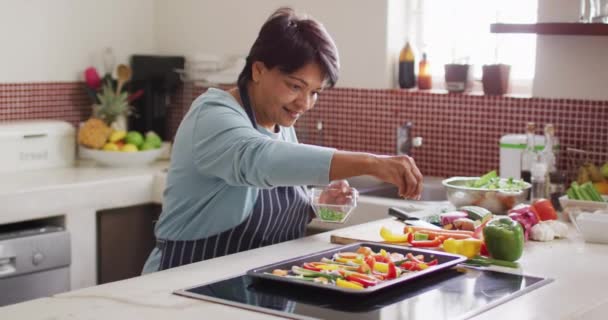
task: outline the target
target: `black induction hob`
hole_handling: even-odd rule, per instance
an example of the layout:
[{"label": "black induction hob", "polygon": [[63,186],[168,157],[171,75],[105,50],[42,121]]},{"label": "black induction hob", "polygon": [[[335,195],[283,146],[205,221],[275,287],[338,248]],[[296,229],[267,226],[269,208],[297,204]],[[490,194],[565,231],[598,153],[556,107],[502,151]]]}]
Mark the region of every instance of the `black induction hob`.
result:
[{"label": "black induction hob", "polygon": [[350,295],[296,285],[287,285],[269,280],[257,279],[242,275],[203,285],[176,291],[178,295],[214,302],[265,313],[296,319],[344,319],[351,320],[364,319],[368,320],[427,319],[462,319],[474,316],[500,304],[547,284],[553,280],[546,278],[468,268],[452,268],[395,288],[388,289],[364,296]]}]

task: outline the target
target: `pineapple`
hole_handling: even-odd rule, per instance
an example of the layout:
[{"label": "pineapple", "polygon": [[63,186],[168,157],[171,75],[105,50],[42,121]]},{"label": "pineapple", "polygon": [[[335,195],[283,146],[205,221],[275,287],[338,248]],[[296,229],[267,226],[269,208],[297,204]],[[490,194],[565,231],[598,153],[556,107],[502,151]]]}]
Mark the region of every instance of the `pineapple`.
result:
[{"label": "pineapple", "polygon": [[111,83],[107,82],[102,86],[102,92],[97,94],[100,104],[93,106],[93,117],[103,120],[106,124],[111,125],[115,122],[118,117],[122,115],[129,116],[132,112],[132,107],[129,105],[127,92],[123,92],[116,94],[113,89]]},{"label": "pineapple", "polygon": [[112,129],[103,121],[99,119],[95,118],[90,118],[81,127],[78,132],[78,140],[79,144],[83,145],[90,148],[97,149],[102,148],[105,144],[108,138],[112,132]]}]

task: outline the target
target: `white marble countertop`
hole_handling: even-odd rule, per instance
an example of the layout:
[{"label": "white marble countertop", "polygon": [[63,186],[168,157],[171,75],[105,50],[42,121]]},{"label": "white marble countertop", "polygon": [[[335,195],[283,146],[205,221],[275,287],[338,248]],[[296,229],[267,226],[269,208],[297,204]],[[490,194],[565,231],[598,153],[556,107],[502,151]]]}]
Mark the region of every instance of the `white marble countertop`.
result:
[{"label": "white marble countertop", "polygon": [[[222,305],[172,295],[175,290],[240,274],[253,267],[334,247],[329,242],[329,232],[317,235],[168,270],[109,284],[84,289],[1,308],[0,319],[181,319],[266,319],[275,317]],[[475,319],[603,319],[608,309],[608,295],[606,291],[608,276],[606,269],[608,262],[608,246],[584,243],[571,228],[569,238],[546,243],[528,242],[521,263],[521,272],[528,274],[553,278],[553,282],[479,315]],[[369,233],[369,227],[377,228],[378,221],[349,228]],[[390,218],[382,222],[391,223]]]},{"label": "white marble countertop", "polygon": [[80,208],[94,209],[96,210],[122,207],[145,203],[160,203],[160,191],[156,182],[161,174],[163,169],[168,167],[168,161],[159,161],[147,166],[138,167],[114,168],[97,166],[92,160],[80,160],[75,167],[37,170],[5,173],[0,173],[0,201],[2,208],[0,215],[0,224],[22,221],[60,214]]}]

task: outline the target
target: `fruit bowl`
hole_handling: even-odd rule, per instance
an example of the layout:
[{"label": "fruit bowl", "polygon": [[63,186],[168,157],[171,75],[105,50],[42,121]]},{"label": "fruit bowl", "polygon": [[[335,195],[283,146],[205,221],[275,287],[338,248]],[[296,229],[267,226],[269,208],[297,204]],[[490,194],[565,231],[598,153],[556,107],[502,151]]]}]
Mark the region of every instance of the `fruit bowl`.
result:
[{"label": "fruit bowl", "polygon": [[[483,207],[495,214],[505,214],[517,204],[525,202],[530,191],[531,185],[524,182],[521,190],[510,190],[482,188],[476,188],[467,186],[467,182],[479,179],[478,177],[455,177],[444,180],[442,183],[446,188],[448,201],[457,208],[471,205]],[[501,182],[504,182],[508,179],[500,178]]]},{"label": "fruit bowl", "polygon": [[110,167],[134,167],[147,165],[155,161],[161,154],[163,150],[161,149],[154,149],[142,151],[132,152],[108,151],[91,149],[80,145],[79,148],[79,153],[81,157],[95,160],[100,165]]}]

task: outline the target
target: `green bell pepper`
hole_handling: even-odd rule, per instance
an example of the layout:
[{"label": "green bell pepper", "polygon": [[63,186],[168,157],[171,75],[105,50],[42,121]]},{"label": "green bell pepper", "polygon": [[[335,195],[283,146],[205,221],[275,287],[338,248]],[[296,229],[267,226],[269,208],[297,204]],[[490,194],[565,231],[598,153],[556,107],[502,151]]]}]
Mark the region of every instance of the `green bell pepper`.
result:
[{"label": "green bell pepper", "polygon": [[483,231],[484,238],[488,252],[494,258],[513,262],[518,260],[521,256],[523,252],[524,242],[524,235],[522,226],[517,222],[508,217],[502,217],[489,221]]}]

